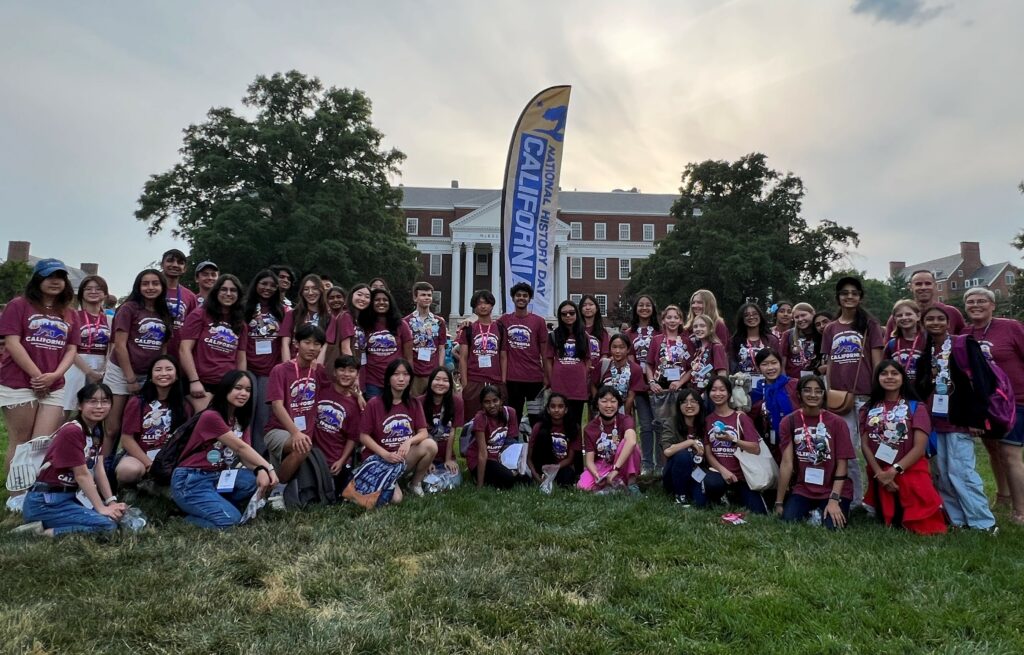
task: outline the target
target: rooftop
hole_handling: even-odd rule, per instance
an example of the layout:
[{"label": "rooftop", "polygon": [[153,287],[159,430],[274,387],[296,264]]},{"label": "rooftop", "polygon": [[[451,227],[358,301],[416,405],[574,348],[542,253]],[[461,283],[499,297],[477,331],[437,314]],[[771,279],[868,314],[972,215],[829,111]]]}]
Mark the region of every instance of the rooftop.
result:
[{"label": "rooftop", "polygon": [[[585,192],[559,191],[559,210],[564,213],[647,215],[667,216],[679,196],[675,194],[649,194],[630,192]],[[402,209],[429,209],[478,208],[500,198],[501,190],[437,187],[402,187],[403,194]]]}]

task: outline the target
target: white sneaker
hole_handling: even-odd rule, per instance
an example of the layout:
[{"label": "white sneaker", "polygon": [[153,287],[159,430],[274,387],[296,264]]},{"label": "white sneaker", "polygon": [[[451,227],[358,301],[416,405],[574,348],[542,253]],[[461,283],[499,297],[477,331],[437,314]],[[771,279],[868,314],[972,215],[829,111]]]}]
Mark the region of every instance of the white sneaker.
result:
[{"label": "white sneaker", "polygon": [[25,497],[25,493],[8,497],[8,498],[5,504],[6,508],[9,512],[21,514]]},{"label": "white sneaker", "polygon": [[416,496],[420,497],[424,496],[424,490],[421,484],[414,484],[416,485],[411,484],[408,488],[410,492],[411,492]]},{"label": "white sneaker", "polygon": [[11,532],[13,534],[18,533],[29,534],[37,536],[43,535],[44,531],[43,523],[40,521],[36,521],[23,524],[12,529]]}]

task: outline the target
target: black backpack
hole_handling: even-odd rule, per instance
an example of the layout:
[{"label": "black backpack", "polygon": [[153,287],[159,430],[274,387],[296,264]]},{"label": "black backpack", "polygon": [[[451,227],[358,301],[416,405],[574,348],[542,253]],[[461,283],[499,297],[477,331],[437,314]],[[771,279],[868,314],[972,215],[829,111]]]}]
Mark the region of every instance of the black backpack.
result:
[{"label": "black backpack", "polygon": [[336,500],[336,493],[333,476],[330,471],[330,466],[321,450],[317,447],[313,447],[305,460],[300,466],[294,477],[287,485],[284,492],[285,507],[289,509],[300,509],[312,504],[333,504]]},{"label": "black backpack", "polygon": [[158,484],[165,486],[170,484],[173,471],[188,454],[184,450],[190,439],[196,425],[203,412],[202,411],[195,414],[173,432],[164,444],[155,458],[149,472],[150,477]]}]

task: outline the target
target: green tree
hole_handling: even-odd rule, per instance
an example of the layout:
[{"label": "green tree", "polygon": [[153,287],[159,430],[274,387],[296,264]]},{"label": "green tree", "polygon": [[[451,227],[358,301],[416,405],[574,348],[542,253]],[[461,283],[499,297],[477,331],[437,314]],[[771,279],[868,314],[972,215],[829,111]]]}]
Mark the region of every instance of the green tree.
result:
[{"label": "green tree", "polygon": [[905,279],[901,276],[891,277],[885,281],[868,278],[865,272],[852,269],[833,271],[827,278],[817,283],[806,286],[799,296],[801,300],[809,303],[818,311],[826,311],[835,316],[838,311],[838,303],[835,297],[835,285],[841,277],[852,276],[861,278],[864,288],[863,307],[884,325],[891,313],[893,305],[901,298],[909,297]]},{"label": "green tree", "polygon": [[[1013,285],[1009,290],[1009,302],[1007,306],[1007,314],[1020,320],[1024,321],[1024,275],[1017,274]],[[1010,244],[1015,248],[1020,251],[1024,252],[1024,230],[1020,230]],[[1017,186],[1021,193],[1024,194],[1024,181]]]},{"label": "green tree", "polygon": [[389,175],[398,173],[402,152],[382,149],[383,136],[371,123],[371,101],[359,90],[324,88],[318,79],[293,71],[255,78],[242,101],[251,119],[225,107],[210,109],[205,122],[185,128],[180,164],[147,180],[135,215],[154,235],[175,220],[172,233],[190,243],[192,263],[209,258],[246,281],[262,267],[284,262],[301,271],[329,274],[336,282],[345,286],[380,275],[394,288],[409,288],[419,272],[418,255],[406,238],[400,207],[401,190],[389,184]]},{"label": "green tree", "polygon": [[784,297],[796,297],[802,287],[823,280],[849,247],[860,243],[856,231],[828,219],[811,228],[800,214],[804,188],[800,178],[768,168],[764,154],[753,153],[734,162],[710,160],[687,165],[682,177],[681,197],[673,204],[672,215],[678,220],[674,231],[659,243],[656,252],[638,267],[626,289],[630,298],[641,292],[651,293],[662,307],[668,303],[685,303],[693,289],[706,288],[714,292],[725,315],[730,317],[748,298],[766,305]]},{"label": "green tree", "polygon": [[26,285],[32,274],[32,268],[28,263],[17,261],[9,260],[0,265],[0,303],[5,303],[24,292]]}]

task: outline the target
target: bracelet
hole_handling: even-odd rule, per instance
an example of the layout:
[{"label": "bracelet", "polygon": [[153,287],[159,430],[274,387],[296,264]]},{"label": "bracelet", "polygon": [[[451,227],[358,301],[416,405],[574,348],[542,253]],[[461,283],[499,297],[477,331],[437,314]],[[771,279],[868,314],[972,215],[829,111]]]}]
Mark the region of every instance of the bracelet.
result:
[{"label": "bracelet", "polygon": [[838,480],[848,480],[850,479],[848,475],[838,476],[838,475],[833,477],[833,481]]},{"label": "bracelet", "polygon": [[199,378],[194,380],[189,380],[189,384],[192,384],[200,382]]},{"label": "bracelet", "polygon": [[103,501],[104,506],[108,506],[114,502],[118,500],[116,496],[117,495],[111,495],[111,496]]},{"label": "bracelet", "polygon": [[774,506],[778,507],[779,506],[784,506],[784,503],[779,501],[774,502]]},{"label": "bracelet", "polygon": [[253,472],[258,475],[259,472],[262,471],[268,474],[268,478],[269,476],[269,471],[267,467],[260,465],[255,467],[254,466]]}]

